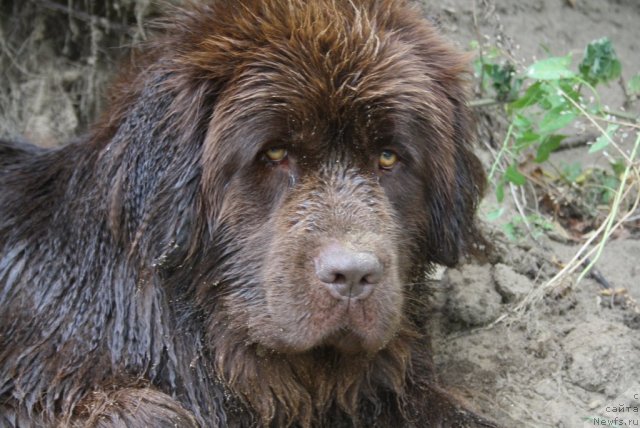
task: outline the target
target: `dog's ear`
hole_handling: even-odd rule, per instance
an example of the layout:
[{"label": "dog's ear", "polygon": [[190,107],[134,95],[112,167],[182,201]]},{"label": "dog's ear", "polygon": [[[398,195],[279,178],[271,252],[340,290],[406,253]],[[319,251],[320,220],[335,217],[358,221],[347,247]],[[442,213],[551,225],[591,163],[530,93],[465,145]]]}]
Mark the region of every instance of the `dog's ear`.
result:
[{"label": "dog's ear", "polygon": [[424,184],[427,193],[426,246],[425,251],[428,261],[450,266],[457,264],[460,256],[472,250],[479,237],[474,224],[476,208],[485,186],[485,176],[482,164],[473,151],[475,136],[475,122],[471,111],[467,103],[468,99],[467,89],[469,73],[469,57],[461,53],[436,39],[430,46],[423,47],[423,57],[433,86],[429,92],[438,92],[438,108],[431,111],[431,123],[440,124],[439,129],[430,132],[432,140],[427,143],[431,145],[431,152],[428,156],[431,170],[425,171]]},{"label": "dog's ear", "polygon": [[475,124],[463,90],[450,94],[453,109],[453,136],[452,140],[453,156],[452,165],[445,167],[441,173],[446,175],[446,183],[443,189],[438,189],[436,193],[431,195],[428,215],[428,246],[432,261],[449,266],[456,265],[461,254],[472,252],[475,245],[483,243],[475,224],[475,213],[480,199],[484,191],[486,180],[483,166],[473,151],[472,145],[475,138]]},{"label": "dog's ear", "polygon": [[449,266],[455,265],[461,255],[474,249],[474,243],[483,243],[474,225],[475,212],[485,187],[485,176],[483,166],[474,153],[472,147],[475,137],[475,123],[471,110],[467,105],[472,56],[460,51],[443,39],[435,28],[423,19],[416,19],[420,12],[415,14],[403,16],[402,35],[410,44],[417,65],[424,75],[425,88],[422,96],[428,101],[417,104],[429,107],[427,111],[421,112],[425,122],[420,132],[426,148],[424,170],[419,172],[426,193],[422,251],[427,263],[437,263]]}]

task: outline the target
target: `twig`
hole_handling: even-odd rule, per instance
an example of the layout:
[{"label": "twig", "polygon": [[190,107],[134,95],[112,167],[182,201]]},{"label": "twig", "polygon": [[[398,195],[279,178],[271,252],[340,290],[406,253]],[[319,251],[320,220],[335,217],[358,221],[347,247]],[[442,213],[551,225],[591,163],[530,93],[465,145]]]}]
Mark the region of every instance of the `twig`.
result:
[{"label": "twig", "polygon": [[556,88],[562,96],[566,99],[571,103],[589,120],[608,141],[611,145],[617,149],[620,154],[621,154],[634,170],[636,175],[640,174],[634,166],[633,168],[633,161],[615,142],[612,138],[596,120],[593,116],[586,111],[581,105],[574,100],[561,88],[558,85]]},{"label": "twig", "polygon": [[629,163],[625,169],[620,180],[620,184],[613,201],[611,210],[605,222],[606,226],[603,236],[597,247],[598,249],[594,258],[580,275],[577,280],[579,282],[594,265],[599,258],[604,249],[606,241],[612,230],[612,227],[618,212],[624,189],[626,185],[630,173],[633,168],[633,163],[636,157],[638,149],[640,145],[640,135],[638,135],[631,153]]},{"label": "twig", "polygon": [[14,67],[20,71],[23,74],[27,76],[37,76],[25,68],[17,59],[15,54],[7,44],[4,38],[0,37],[0,53],[2,56],[6,55],[9,59]]},{"label": "twig", "polygon": [[612,287],[608,280],[604,276],[595,266],[589,267],[591,263],[591,258],[586,257],[582,263],[582,265],[592,278],[597,282],[598,282],[603,289],[612,289]]},{"label": "twig", "polygon": [[581,135],[570,136],[562,140],[560,147],[555,150],[556,152],[561,151],[582,147],[588,144],[588,143],[596,140],[600,134],[594,133],[579,134]]},{"label": "twig", "polygon": [[[492,106],[508,104],[515,100],[513,99],[500,100],[493,98],[481,98],[468,101],[467,105],[472,108],[477,108],[492,107]],[[633,127],[637,128],[640,121],[640,117],[631,113],[619,111],[611,111],[607,110],[606,113],[611,116],[630,121],[630,123],[621,122],[620,125]],[[570,102],[571,101],[575,103],[571,98]]]},{"label": "twig", "polygon": [[619,84],[623,93],[624,97],[623,107],[626,109],[630,108],[633,100],[626,87],[626,83],[624,77],[621,75],[618,81]]},{"label": "twig", "polygon": [[106,18],[93,15],[83,11],[79,11],[63,5],[47,0],[30,0],[37,4],[51,10],[61,12],[69,15],[77,19],[93,24],[97,24],[108,30],[113,29],[119,31],[127,32],[131,29],[128,26],[113,22]]},{"label": "twig", "polygon": [[618,111],[612,111],[606,110],[606,114],[622,119],[628,120],[637,123],[639,120],[638,116],[634,114],[626,112]]},{"label": "twig", "polygon": [[515,192],[515,185],[511,182],[509,187],[512,197],[517,210],[520,215],[523,222],[527,230],[530,237],[536,242],[538,241],[534,236],[534,234],[530,224],[527,218],[521,203]]},{"label": "twig", "polygon": [[[503,321],[513,314],[520,313],[539,299],[546,294],[547,291],[553,289],[559,281],[572,273],[585,263],[592,268],[596,258],[589,262],[586,261],[605,244],[612,232],[628,220],[636,211],[640,205],[640,192],[638,192],[630,210],[626,213],[611,227],[610,219],[615,219],[615,213],[612,211],[593,234],[580,248],[568,263],[547,282],[531,292],[510,311],[502,315],[495,320],[487,327],[489,328]],[[625,188],[621,187],[616,196],[622,195],[619,200],[625,199],[631,191],[632,187]],[[596,240],[601,235],[599,246],[588,249],[592,242]],[[634,147],[634,157],[640,143],[640,137],[639,135]],[[631,162],[624,171],[628,173],[632,168]],[[622,180],[621,185],[625,183],[626,180]]]},{"label": "twig", "polygon": [[[475,34],[478,41],[478,52],[480,64],[484,64],[484,57],[482,49],[482,44],[477,19],[476,4],[476,0],[474,0],[472,4],[473,24]],[[482,95],[484,91],[484,67],[480,67],[480,71],[479,82],[478,86],[479,90],[478,91],[479,95]]]},{"label": "twig", "polygon": [[495,160],[488,175],[488,181],[491,182],[496,169],[499,164],[502,157],[505,151],[507,151],[508,143],[512,134],[514,125],[511,123],[508,129],[507,134],[504,140],[500,150],[497,155]]},{"label": "twig", "polygon": [[480,98],[482,99],[477,99],[469,101],[468,104],[471,108],[480,108],[504,104],[508,101],[503,101],[491,98]]}]

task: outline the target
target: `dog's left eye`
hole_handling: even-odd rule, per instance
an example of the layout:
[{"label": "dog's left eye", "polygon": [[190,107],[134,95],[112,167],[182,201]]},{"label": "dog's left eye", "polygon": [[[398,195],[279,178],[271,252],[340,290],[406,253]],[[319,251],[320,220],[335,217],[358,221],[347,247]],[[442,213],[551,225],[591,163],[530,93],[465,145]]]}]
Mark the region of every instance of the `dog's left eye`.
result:
[{"label": "dog's left eye", "polygon": [[266,151],[265,154],[267,158],[271,161],[275,162],[279,162],[284,160],[287,157],[288,153],[286,149],[279,147],[274,147],[276,148],[271,148]]},{"label": "dog's left eye", "polygon": [[391,169],[398,161],[398,157],[396,153],[390,150],[383,150],[380,155],[378,162],[380,168],[385,169]]}]

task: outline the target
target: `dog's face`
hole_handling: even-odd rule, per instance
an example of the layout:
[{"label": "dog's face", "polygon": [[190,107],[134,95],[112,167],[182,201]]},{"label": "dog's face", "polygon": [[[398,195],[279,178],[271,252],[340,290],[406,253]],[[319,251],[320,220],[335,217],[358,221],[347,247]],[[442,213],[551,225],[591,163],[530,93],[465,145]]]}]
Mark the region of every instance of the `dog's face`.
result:
[{"label": "dog's face", "polygon": [[240,10],[243,22],[228,25],[230,34],[214,34],[201,45],[219,58],[218,49],[237,50],[224,74],[216,76],[219,85],[203,149],[203,195],[216,246],[216,286],[199,291],[204,301],[210,293],[219,293],[217,310],[224,311],[229,328],[252,342],[277,351],[297,353],[325,346],[347,353],[374,353],[385,346],[405,321],[406,286],[424,266],[434,262],[454,264],[471,222],[480,186],[475,157],[469,152],[470,129],[462,85],[465,61],[438,38],[428,24],[406,7],[382,7],[389,2],[317,2],[260,6],[254,3],[251,10]]}]

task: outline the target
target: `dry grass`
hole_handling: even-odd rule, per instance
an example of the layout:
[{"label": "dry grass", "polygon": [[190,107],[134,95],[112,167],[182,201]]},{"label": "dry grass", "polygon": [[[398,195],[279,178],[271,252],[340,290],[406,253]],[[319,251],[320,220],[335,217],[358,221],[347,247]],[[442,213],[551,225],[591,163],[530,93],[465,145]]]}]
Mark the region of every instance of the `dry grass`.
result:
[{"label": "dry grass", "polygon": [[16,139],[24,138],[42,145],[57,145],[82,131],[102,108],[103,92],[119,59],[127,52],[126,47],[144,38],[141,22],[155,12],[148,0],[34,0],[18,2],[3,0],[0,10],[0,74],[0,137]]}]

